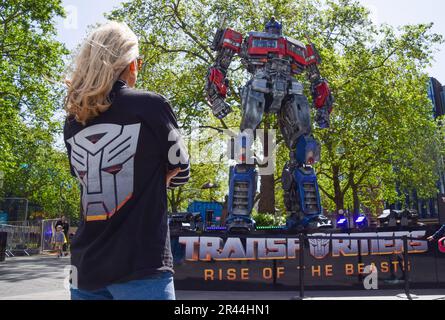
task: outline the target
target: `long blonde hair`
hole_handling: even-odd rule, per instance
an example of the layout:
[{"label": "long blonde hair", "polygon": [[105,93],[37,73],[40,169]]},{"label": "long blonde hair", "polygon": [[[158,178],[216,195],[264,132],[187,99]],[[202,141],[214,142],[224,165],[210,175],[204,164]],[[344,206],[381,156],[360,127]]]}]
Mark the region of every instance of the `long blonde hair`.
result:
[{"label": "long blonde hair", "polygon": [[95,30],[86,40],[82,46],[75,60],[74,69],[71,76],[71,79],[67,80],[68,90],[65,102],[65,109],[69,116],[74,116],[76,120],[84,125],[90,120],[104,112],[110,107],[111,103],[109,96],[113,86],[127,66],[138,57],[139,53],[138,44],[138,39],[131,29],[124,23],[112,22],[108,22]]}]

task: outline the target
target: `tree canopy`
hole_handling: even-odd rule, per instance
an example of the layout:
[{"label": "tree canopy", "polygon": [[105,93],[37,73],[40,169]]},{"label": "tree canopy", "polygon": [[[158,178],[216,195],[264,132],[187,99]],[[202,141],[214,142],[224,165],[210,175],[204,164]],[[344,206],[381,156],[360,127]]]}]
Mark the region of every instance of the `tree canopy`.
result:
[{"label": "tree canopy", "polygon": [[[204,86],[207,69],[214,59],[214,53],[210,51],[209,46],[216,30],[221,23],[245,34],[250,31],[263,29],[264,23],[273,15],[284,24],[284,35],[303,40],[309,37],[317,46],[323,59],[321,72],[330,82],[336,101],[335,110],[332,116],[332,128],[324,131],[314,130],[322,145],[322,161],[315,167],[319,175],[324,208],[332,210],[355,206],[357,211],[361,203],[376,212],[381,209],[383,201],[395,201],[399,198],[396,190],[416,189],[422,197],[428,198],[436,192],[437,156],[443,148],[443,140],[438,139],[438,127],[431,115],[431,103],[427,97],[427,77],[424,69],[432,62],[436,47],[442,40],[442,36],[431,33],[432,24],[410,25],[395,29],[387,25],[375,25],[370,18],[369,11],[356,0],[257,1],[155,0],[132,0],[109,14],[108,18],[125,21],[140,36],[142,52],[148,61],[141,77],[141,87],[160,92],[169,97],[186,131],[197,125],[228,127],[238,127],[240,120],[240,98],[238,88],[245,84],[247,76],[238,62],[233,63],[229,74],[232,94],[228,100],[236,111],[220,123],[213,118],[205,100]],[[278,152],[275,179],[266,186],[281,196],[279,178],[288,154],[279,136]],[[278,129],[273,115],[270,122],[272,128]],[[214,171],[211,178],[216,179],[222,173]],[[283,211],[282,199],[275,205]],[[227,192],[227,185],[223,184],[223,193]],[[192,184],[188,188],[197,188]]]},{"label": "tree canopy", "polygon": [[50,217],[64,213],[73,217],[78,216],[79,195],[76,182],[70,177],[68,163],[65,152],[55,147],[57,134],[61,131],[61,124],[54,115],[63,108],[61,80],[64,68],[63,58],[69,52],[56,39],[55,18],[65,15],[60,0],[19,0],[15,1],[1,0],[0,5],[0,170],[3,174],[1,197],[21,197],[26,198]]},{"label": "tree canopy", "polygon": [[[210,154],[223,148],[214,142],[226,139],[219,133],[223,128],[239,128],[241,116],[240,89],[249,78],[238,59],[234,61],[229,72],[230,94],[228,101],[235,111],[222,121],[213,117],[204,93],[207,70],[216,57],[209,47],[218,26],[230,27],[244,33],[263,29],[265,22],[273,15],[283,23],[285,35],[306,42],[308,37],[318,48],[323,60],[320,71],[328,79],[336,101],[330,130],[313,129],[322,146],[322,160],[316,167],[322,192],[323,207],[330,211],[347,208],[358,210],[362,206],[377,214],[382,208],[384,201],[395,202],[415,189],[419,197],[427,199],[437,193],[436,183],[438,171],[443,170],[443,161],[437,161],[445,153],[443,128],[432,118],[432,107],[427,95],[428,78],[424,70],[432,61],[438,44],[443,41],[441,36],[433,33],[431,24],[409,25],[396,29],[387,25],[377,25],[372,22],[368,10],[355,0],[255,0],[222,0],[217,2],[205,0],[132,0],[106,15],[110,19],[124,21],[139,35],[141,52],[146,59],[137,86],[166,95],[175,109],[184,134],[189,137],[188,143],[193,150],[192,177],[189,184],[169,193],[170,209],[181,212],[193,199],[222,201],[227,192],[228,164],[220,155],[209,162]],[[1,197],[25,197],[38,205],[51,217],[63,213],[76,217],[79,213],[79,192],[77,182],[70,176],[68,162],[64,151],[56,147],[56,138],[61,129],[61,121],[55,116],[62,108],[64,89],[61,85],[65,59],[68,52],[55,38],[54,18],[65,15],[60,0],[0,1],[0,167],[3,177]],[[275,115],[268,115],[260,127],[278,132],[275,174],[261,178],[261,192],[256,196],[261,212],[284,211],[280,182],[281,170],[288,158],[288,153],[279,132]],[[209,182],[217,188],[209,190],[202,189]],[[306,84],[306,94],[310,96],[305,77],[301,75],[300,80]]]}]

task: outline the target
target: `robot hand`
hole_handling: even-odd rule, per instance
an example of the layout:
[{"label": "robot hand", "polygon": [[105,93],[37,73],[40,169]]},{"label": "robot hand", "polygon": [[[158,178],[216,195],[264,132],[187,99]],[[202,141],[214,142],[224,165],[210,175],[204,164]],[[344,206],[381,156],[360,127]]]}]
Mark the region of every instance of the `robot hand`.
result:
[{"label": "robot hand", "polygon": [[322,109],[317,109],[316,117],[315,120],[317,124],[320,129],[326,129],[330,128],[330,116],[329,111],[325,108],[320,108]]},{"label": "robot hand", "polygon": [[317,110],[316,121],[318,125],[321,129],[326,129],[330,127],[330,115],[333,109],[334,99],[331,93],[330,89],[326,80],[322,79],[314,84],[313,84],[312,88],[312,92],[314,100],[314,105]]},{"label": "robot hand", "polygon": [[213,100],[212,105],[212,109],[213,113],[218,119],[222,119],[226,117],[228,114],[232,112],[232,109],[228,103],[221,97],[217,97],[217,98]]},{"label": "robot hand", "polygon": [[219,119],[222,119],[228,115],[232,110],[230,106],[224,101],[228,93],[228,79],[226,79],[223,73],[217,68],[211,67],[209,71],[208,79],[207,88],[208,99],[212,107],[213,114]]}]

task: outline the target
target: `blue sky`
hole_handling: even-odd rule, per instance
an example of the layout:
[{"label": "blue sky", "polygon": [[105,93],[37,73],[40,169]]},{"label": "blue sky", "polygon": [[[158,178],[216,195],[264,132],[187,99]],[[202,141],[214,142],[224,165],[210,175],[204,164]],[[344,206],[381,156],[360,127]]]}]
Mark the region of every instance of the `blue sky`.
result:
[{"label": "blue sky", "polygon": [[[360,0],[360,2],[370,8],[373,13],[374,20],[379,23],[386,23],[397,26],[408,24],[435,22],[434,31],[445,36],[445,1],[441,0]],[[58,39],[66,44],[69,49],[75,48],[82,40],[86,33],[88,25],[96,24],[105,20],[103,15],[127,0],[62,0],[69,14],[66,20],[59,19],[57,22],[58,34]],[[445,84],[445,43],[436,55],[436,61],[428,71],[432,75]]]}]

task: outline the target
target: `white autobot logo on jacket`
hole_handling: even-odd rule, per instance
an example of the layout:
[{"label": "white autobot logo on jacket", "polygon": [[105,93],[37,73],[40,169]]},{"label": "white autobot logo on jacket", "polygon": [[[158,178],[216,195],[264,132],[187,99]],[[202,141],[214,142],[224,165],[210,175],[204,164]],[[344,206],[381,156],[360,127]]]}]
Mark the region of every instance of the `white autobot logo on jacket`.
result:
[{"label": "white autobot logo on jacket", "polygon": [[83,188],[82,197],[83,212],[87,221],[97,221],[106,220],[115,214],[133,195],[134,181],[134,158],[137,148],[141,124],[128,125],[124,126],[113,124],[100,124],[86,128],[67,141],[71,147],[71,164]]}]

